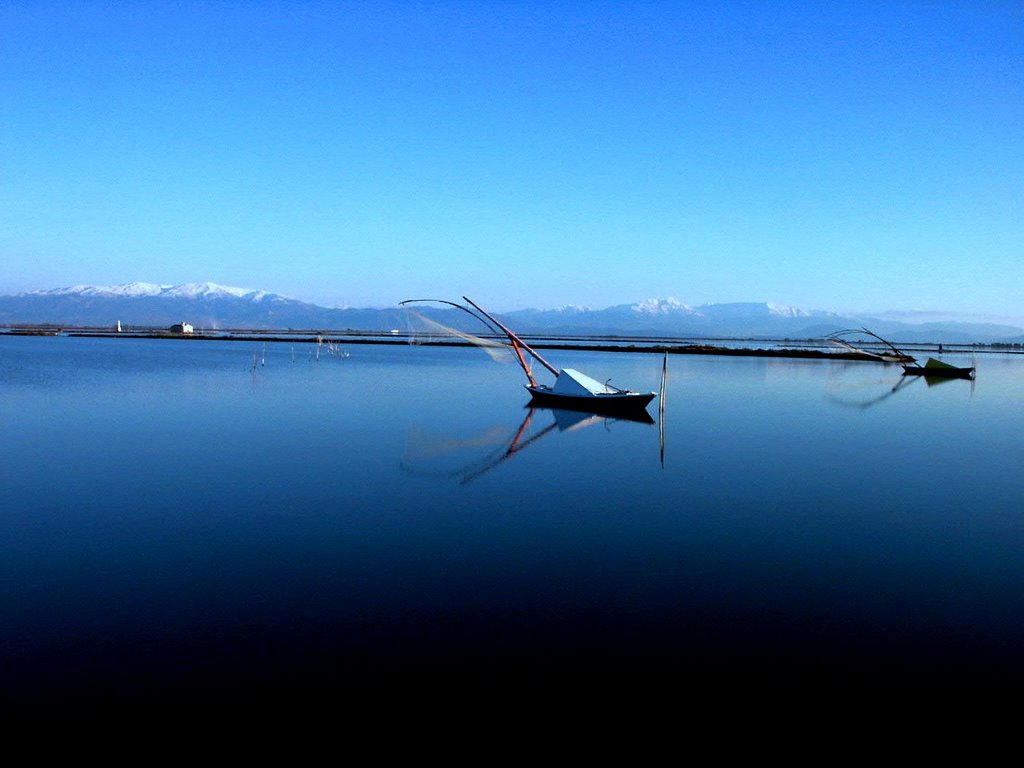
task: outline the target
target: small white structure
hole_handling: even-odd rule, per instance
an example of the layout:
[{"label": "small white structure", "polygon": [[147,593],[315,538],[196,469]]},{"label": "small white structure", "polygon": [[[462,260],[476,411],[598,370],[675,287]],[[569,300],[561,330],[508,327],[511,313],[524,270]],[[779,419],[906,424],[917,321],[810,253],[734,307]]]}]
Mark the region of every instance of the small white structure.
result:
[{"label": "small white structure", "polygon": [[586,397],[594,395],[615,393],[619,391],[574,369],[562,369],[559,374],[552,389],[553,393],[577,397]]},{"label": "small white structure", "polygon": [[171,326],[170,330],[172,333],[191,334],[194,332],[193,326],[182,321],[181,323]]},{"label": "small white structure", "polygon": [[120,320],[117,320],[116,325],[116,330],[118,333],[122,332],[122,329]]}]

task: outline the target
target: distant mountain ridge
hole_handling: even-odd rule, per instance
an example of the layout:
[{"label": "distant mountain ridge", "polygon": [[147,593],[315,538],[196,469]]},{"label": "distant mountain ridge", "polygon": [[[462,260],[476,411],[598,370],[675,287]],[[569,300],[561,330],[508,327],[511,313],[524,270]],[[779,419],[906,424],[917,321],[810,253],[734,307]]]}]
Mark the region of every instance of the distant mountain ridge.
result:
[{"label": "distant mountain ridge", "polygon": [[[405,328],[410,315],[402,308],[327,308],[260,290],[227,286],[208,282],[173,285],[135,282],[117,286],[73,286],[0,297],[0,324],[50,324],[68,326],[114,327],[119,320],[125,326],[167,327],[180,322],[191,323],[198,331],[230,328],[259,330],[292,329],[335,331],[382,331]],[[1019,343],[1024,337],[1024,329],[1009,325],[956,321],[907,322],[882,317],[809,310],[762,302],[730,303],[690,306],[671,297],[595,309],[573,306],[552,309],[526,309],[501,314],[512,328],[524,334],[691,337],[698,338],[819,338],[839,329],[865,327],[894,341],[909,342],[980,343]],[[474,332],[483,330],[469,316],[454,309],[416,304],[416,311],[451,326]],[[928,315],[908,312],[907,317]]]},{"label": "distant mountain ridge", "polygon": [[31,292],[23,295],[30,296],[62,296],[149,297],[180,298],[205,298],[209,299],[233,297],[258,301],[275,295],[262,291],[226,286],[208,282],[177,285],[164,285],[142,282],[134,282],[117,286],[91,286],[83,285]]},{"label": "distant mountain ridge", "polygon": [[516,329],[531,333],[598,334],[613,335],[666,335],[707,338],[820,338],[836,330],[865,327],[890,339],[908,342],[981,343],[1009,342],[1022,336],[1022,329],[1008,325],[946,321],[911,324],[868,315],[847,315],[826,311],[801,309],[763,302],[710,304],[693,307],[671,300],[660,300],[629,305],[622,305],[568,315],[550,310],[526,310],[510,312],[506,316]]}]

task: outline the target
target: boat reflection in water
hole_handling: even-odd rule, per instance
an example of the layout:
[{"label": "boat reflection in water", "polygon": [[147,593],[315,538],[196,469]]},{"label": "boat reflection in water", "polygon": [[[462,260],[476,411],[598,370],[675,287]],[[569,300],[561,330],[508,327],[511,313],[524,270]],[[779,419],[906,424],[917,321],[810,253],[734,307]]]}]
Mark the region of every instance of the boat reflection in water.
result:
[{"label": "boat reflection in water", "polygon": [[[510,436],[507,430],[493,427],[471,438],[460,440],[429,437],[417,432],[410,434],[401,467],[415,474],[447,475],[458,478],[461,484],[470,483],[553,432],[567,433],[598,425],[607,426],[615,422],[632,422],[654,426],[655,420],[643,409],[611,415],[581,409],[549,408],[530,404],[521,423]],[[444,468],[436,465],[451,462],[452,455],[468,452],[478,453],[482,446],[491,448],[485,455]]]},{"label": "boat reflection in water", "polygon": [[[863,409],[871,407],[884,401],[901,391],[905,391],[918,380],[923,379],[929,388],[957,381],[962,381],[969,378],[970,388],[970,394],[973,395],[975,380],[973,375],[968,377],[919,375],[912,375],[902,374],[893,386],[885,383],[886,389],[881,394],[877,394],[865,399],[851,399],[838,397],[834,394],[830,394],[829,399],[838,404]],[[875,382],[881,384],[884,382]]]}]

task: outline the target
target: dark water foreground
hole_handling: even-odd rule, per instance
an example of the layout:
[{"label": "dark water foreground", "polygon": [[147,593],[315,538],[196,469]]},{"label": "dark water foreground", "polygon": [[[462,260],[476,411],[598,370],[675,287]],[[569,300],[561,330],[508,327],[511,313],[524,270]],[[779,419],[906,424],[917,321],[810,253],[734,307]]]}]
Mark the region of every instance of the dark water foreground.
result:
[{"label": "dark water foreground", "polygon": [[[687,355],[670,361],[663,420],[652,403],[649,423],[528,409],[516,366],[493,362],[477,349],[366,345],[336,348],[230,341],[182,344],[153,339],[0,337],[2,555],[0,571],[0,690],[8,710],[87,707],[297,705],[358,697],[423,700],[439,692],[461,692],[478,702],[516,691],[547,702],[629,695],[748,697],[795,689],[829,697],[854,690],[887,694],[1014,689],[1024,680],[1024,531],[1019,470],[1024,432],[1024,364],[1018,355],[979,355],[977,380],[936,383],[902,377],[898,366],[852,361]],[[622,387],[658,391],[663,355],[560,350],[551,359]]]}]

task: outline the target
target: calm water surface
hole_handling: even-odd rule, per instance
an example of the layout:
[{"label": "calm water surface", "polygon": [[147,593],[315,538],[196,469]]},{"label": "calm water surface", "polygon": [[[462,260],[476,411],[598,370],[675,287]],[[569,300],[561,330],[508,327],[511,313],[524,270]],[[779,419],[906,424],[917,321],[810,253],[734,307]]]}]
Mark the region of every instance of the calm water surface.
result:
[{"label": "calm water surface", "polygon": [[[1020,684],[1024,679],[1024,526],[1019,468],[1024,444],[1024,357],[979,354],[977,382],[904,379],[896,366],[859,362],[687,356],[670,358],[663,421],[654,401],[648,424],[528,408],[520,370],[470,349],[349,345],[345,357],[308,344],[0,336],[0,540],[0,676],[6,706],[65,700],[133,701],[150,696],[241,696],[260,691],[322,691],[359,682],[496,676],[551,681],[574,675],[595,679],[786,681],[807,679]],[[551,361],[633,389],[658,390],[662,361],[659,355],[552,351]]]}]

